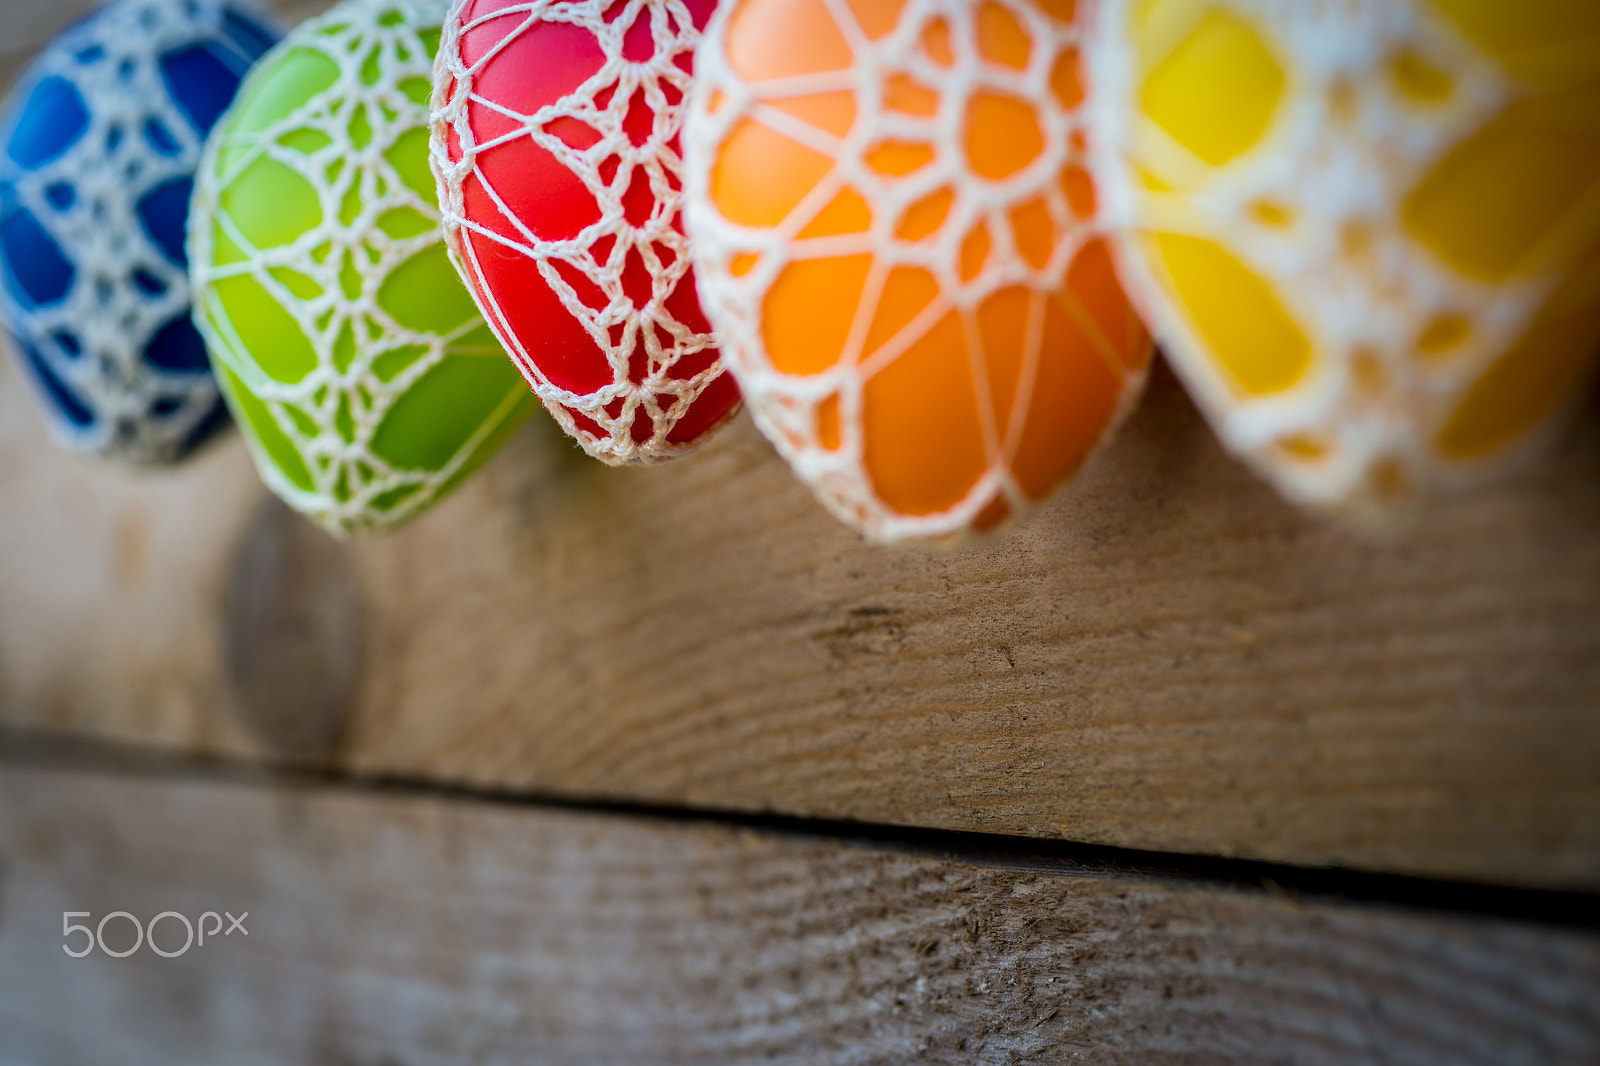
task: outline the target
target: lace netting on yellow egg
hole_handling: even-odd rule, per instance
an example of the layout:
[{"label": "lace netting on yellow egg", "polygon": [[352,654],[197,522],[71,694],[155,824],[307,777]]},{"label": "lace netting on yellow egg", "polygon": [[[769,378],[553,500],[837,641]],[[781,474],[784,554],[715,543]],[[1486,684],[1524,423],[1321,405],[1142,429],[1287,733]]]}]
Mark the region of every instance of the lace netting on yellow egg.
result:
[{"label": "lace netting on yellow egg", "polygon": [[687,219],[703,299],[758,424],[830,510],[877,540],[946,540],[993,528],[1024,511],[1077,468],[1136,397],[1148,356],[1148,338],[1119,290],[1083,157],[1078,30],[1068,3],[1021,0],[744,0],[719,10],[696,57],[698,80],[685,130]]},{"label": "lace netting on yellow egg", "polygon": [[427,154],[427,100],[431,90],[432,54],[448,0],[351,0],[300,26],[254,71],[210,142],[198,173],[189,231],[189,254],[198,323],[263,477],[275,493],[337,534],[396,526],[448,491],[489,454],[531,408],[532,399],[455,276],[442,241]]},{"label": "lace netting on yellow egg", "polygon": [[1410,513],[1433,492],[1480,478],[1536,444],[1581,385],[1600,335],[1600,6],[1581,0],[1489,5],[1453,0],[1370,0],[1334,5],[1276,3],[1271,0],[1114,0],[1099,10],[1091,51],[1093,166],[1112,223],[1129,227],[1118,249],[1125,280],[1222,437],[1295,500],[1377,526]]},{"label": "lace netting on yellow egg", "polygon": [[739,399],[696,300],[687,241],[680,230],[681,172],[678,138],[691,82],[690,59],[701,35],[694,16],[710,6],[705,0],[534,0],[528,3],[480,4],[459,0],[445,24],[437,70],[431,149],[446,234],[455,264],[533,390],[558,422],[592,456],[610,464],[656,462],[688,452],[736,411]]}]

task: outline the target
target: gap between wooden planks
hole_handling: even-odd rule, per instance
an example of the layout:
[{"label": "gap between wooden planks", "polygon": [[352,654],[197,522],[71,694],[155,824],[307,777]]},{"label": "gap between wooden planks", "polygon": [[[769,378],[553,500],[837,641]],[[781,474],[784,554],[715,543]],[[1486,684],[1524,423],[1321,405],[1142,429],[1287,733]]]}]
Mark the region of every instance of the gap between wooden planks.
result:
[{"label": "gap between wooden planks", "polygon": [[[244,759],[287,759],[524,792],[1013,834],[1551,887],[1600,888],[1600,423],[1592,410],[1555,456],[1389,545],[1367,545],[1297,516],[1223,454],[1170,377],[1160,371],[1132,424],[1075,486],[1002,544],[954,556],[866,546],[822,513],[745,421],[700,454],[656,470],[612,471],[581,459],[540,417],[471,486],[411,527],[388,538],[341,548],[269,505],[235,437],[174,472],[134,473],[65,454],[51,446],[12,366],[0,368],[0,725]],[[0,25],[30,47],[77,10],[30,0],[0,10]]]},{"label": "gap between wooden planks", "polygon": [[[555,1064],[1135,1062],[1572,1064],[1591,1062],[1600,1041],[1600,936],[1586,932],[1126,878],[991,868],[780,834],[337,789],[45,771],[0,767],[0,1060],[29,1062],[432,1063],[527,1061]],[[142,950],[125,959],[63,955],[62,911],[130,914],[248,912],[247,935],[213,939],[172,960]],[[132,946],[132,931],[120,918],[105,930],[112,951]],[[170,918],[161,927],[163,950],[178,950],[183,930]]]},{"label": "gap between wooden planks", "polygon": [[267,503],[238,441],[230,438],[178,472],[134,475],[62,453],[47,443],[8,366],[0,381],[0,724],[243,759],[303,758],[349,769],[560,795],[1006,833],[1552,887],[1596,888],[1600,878],[1600,423],[1590,414],[1553,458],[1393,544],[1370,546],[1298,517],[1223,455],[1169,376],[1160,373],[1139,414],[1078,485],[997,547],[952,555],[866,546],[825,515],[745,422],[697,455],[655,470],[613,471],[585,461],[538,423],[457,496],[397,535],[342,547]]}]

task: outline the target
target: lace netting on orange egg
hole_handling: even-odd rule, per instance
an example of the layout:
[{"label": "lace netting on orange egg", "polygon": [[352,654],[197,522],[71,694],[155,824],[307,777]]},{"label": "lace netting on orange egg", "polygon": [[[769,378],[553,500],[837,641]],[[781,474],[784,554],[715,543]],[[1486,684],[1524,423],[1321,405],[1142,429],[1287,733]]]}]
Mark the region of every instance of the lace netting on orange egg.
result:
[{"label": "lace netting on orange egg", "polygon": [[704,301],[758,424],[833,513],[878,540],[946,541],[997,527],[1026,510],[1078,467],[1137,396],[1149,354],[1148,338],[1115,281],[1093,185],[1084,170],[1078,28],[1069,3],[1016,0],[745,0],[718,13],[697,56],[697,83],[686,128],[688,223]]},{"label": "lace netting on orange egg", "polygon": [[688,451],[738,409],[738,387],[724,371],[712,333],[699,308],[687,245],[679,220],[682,182],[678,138],[694,53],[711,0],[581,0],[577,2],[460,0],[446,21],[436,71],[431,149],[446,233],[455,263],[500,338],[547,409],[590,455],[612,464],[659,461]]}]

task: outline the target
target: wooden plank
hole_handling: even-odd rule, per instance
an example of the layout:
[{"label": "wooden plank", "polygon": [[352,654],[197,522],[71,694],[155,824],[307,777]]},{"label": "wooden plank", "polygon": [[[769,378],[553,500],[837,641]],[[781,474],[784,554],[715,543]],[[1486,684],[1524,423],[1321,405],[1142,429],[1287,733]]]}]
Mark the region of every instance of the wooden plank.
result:
[{"label": "wooden plank", "polygon": [[94,0],[10,0],[0,15],[0,23],[5,32],[0,38],[0,84],[9,87],[15,76],[60,29],[82,17],[99,4]]},{"label": "wooden plank", "polygon": [[[1600,934],[1286,898],[1272,894],[971,864],[752,831],[385,794],[8,769],[0,770],[0,837],[6,906],[0,912],[0,1061],[40,1063],[612,1063],[1010,1063],[1031,1062],[1590,1063],[1600,1049]],[[168,960],[143,949],[124,959],[65,957],[62,911],[130,914],[248,912],[245,929]],[[132,929],[119,917],[104,929],[112,951],[132,947]],[[157,943],[175,952],[185,939],[179,922],[167,918]]]},{"label": "wooden plank", "polygon": [[[0,26],[4,32],[0,37],[0,86],[8,86],[38,51],[62,30],[109,0],[6,0],[4,10],[0,10]],[[266,10],[285,28],[332,5],[326,0],[247,0],[244,5]]]},{"label": "wooden plank", "polygon": [[[1554,460],[1394,545],[1368,546],[1298,518],[1221,454],[1169,377],[1160,376],[1140,415],[1078,488],[997,547],[955,555],[889,551],[859,543],[822,514],[746,424],[696,456],[654,471],[613,471],[580,461],[537,427],[515,440],[478,482],[403,532],[342,549],[264,506],[238,441],[228,441],[179,472],[131,477],[49,448],[7,368],[0,379],[0,717],[7,725],[247,758],[306,753],[287,737],[328,737],[327,758],[362,772],[443,778],[499,788],[1069,838],[1095,842],[1546,885],[1600,885],[1600,442],[1592,415]],[[235,676],[305,675],[276,709],[251,706],[258,688],[229,681],[225,633],[246,649],[289,648],[268,668],[236,663]],[[283,600],[227,616],[228,587],[264,549],[288,570],[267,579]],[[361,590],[359,650],[334,646],[358,639],[316,600],[353,575]],[[307,698],[352,653],[365,664],[352,708]]]},{"label": "wooden plank", "polygon": [[[340,548],[268,506],[236,438],[174,472],[130,474],[51,447],[11,365],[0,367],[0,729],[75,735],[239,759],[314,759],[363,773],[428,778],[527,792],[1006,833],[1544,886],[1600,888],[1600,417],[1591,409],[1554,457],[1387,545],[1366,544],[1298,516],[1222,453],[1168,373],[1158,372],[1141,411],[1074,487],[1001,544],[951,555],[866,546],[823,513],[744,420],[699,454],[658,469],[613,471],[582,459],[540,419],[455,498],[396,535]],[[44,0],[0,9],[0,41],[12,25]]]}]

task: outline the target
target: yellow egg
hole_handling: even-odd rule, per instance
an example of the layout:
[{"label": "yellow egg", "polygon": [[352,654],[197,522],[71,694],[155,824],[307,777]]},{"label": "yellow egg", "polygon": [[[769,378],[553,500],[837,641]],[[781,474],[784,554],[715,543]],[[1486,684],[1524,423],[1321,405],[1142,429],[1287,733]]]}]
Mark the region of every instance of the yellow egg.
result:
[{"label": "yellow egg", "polygon": [[727,0],[712,21],[696,57],[697,84],[685,125],[686,219],[703,303],[757,423],[831,511],[878,541],[950,541],[995,528],[1020,514],[1076,470],[1137,396],[1149,354],[1149,338],[1120,290],[1084,157],[1079,23],[1062,0]]},{"label": "yellow egg", "polygon": [[1500,469],[1545,439],[1588,377],[1600,332],[1600,5],[1590,0],[1356,0],[1336,5],[1264,0],[1110,0],[1099,7],[1087,53],[1092,96],[1091,171],[1119,228],[1119,266],[1130,293],[1223,439],[1293,500],[1368,525],[1391,524],[1437,493]]}]

